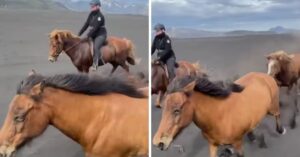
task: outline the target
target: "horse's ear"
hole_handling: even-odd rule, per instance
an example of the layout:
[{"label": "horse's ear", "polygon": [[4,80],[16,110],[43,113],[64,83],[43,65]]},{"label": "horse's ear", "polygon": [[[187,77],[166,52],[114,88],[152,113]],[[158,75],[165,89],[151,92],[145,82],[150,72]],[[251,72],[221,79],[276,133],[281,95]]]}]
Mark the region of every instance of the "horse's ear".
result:
[{"label": "horse's ear", "polygon": [[31,89],[30,93],[31,97],[37,100],[39,97],[40,99],[41,93],[42,95],[46,82],[45,84],[45,80],[42,81],[42,82],[36,85]]},{"label": "horse's ear", "polygon": [[36,72],[33,68],[28,74],[28,76],[35,75],[36,73]]},{"label": "horse's ear", "polygon": [[269,60],[271,59],[271,55],[265,55],[266,59]]},{"label": "horse's ear", "polygon": [[195,80],[191,82],[184,87],[183,90],[187,95],[190,95],[193,91],[196,85],[196,81]]},{"label": "horse's ear", "polygon": [[60,34],[56,34],[54,37],[56,41],[59,41],[57,42],[62,43],[62,38]]}]

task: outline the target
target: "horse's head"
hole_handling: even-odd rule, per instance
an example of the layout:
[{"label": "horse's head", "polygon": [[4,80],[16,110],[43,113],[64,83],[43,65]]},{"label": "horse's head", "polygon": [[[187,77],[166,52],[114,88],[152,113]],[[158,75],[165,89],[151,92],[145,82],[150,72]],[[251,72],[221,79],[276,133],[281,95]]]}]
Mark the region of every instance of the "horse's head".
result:
[{"label": "horse's head", "polygon": [[285,52],[283,51],[276,51],[266,56],[266,57],[268,61],[268,71],[267,73],[271,76],[275,77],[275,75],[276,75],[281,71],[282,67],[284,67],[291,62],[292,57]]},{"label": "horse's head", "polygon": [[[194,89],[196,82],[192,81],[179,90],[167,94],[163,102],[164,103],[162,112],[162,116],[159,127],[155,135],[153,140],[153,144],[158,147],[162,150],[166,150],[169,146],[178,133],[179,134],[182,129],[192,122],[193,114],[193,107],[190,102],[189,98]],[[173,80],[169,87],[176,81],[174,80]]]},{"label": "horse's head", "polygon": [[[11,157],[19,146],[23,144],[30,139],[39,135],[45,130],[49,122],[49,113],[39,103],[38,98],[41,92],[43,84],[41,82],[30,89],[29,88],[26,94],[18,90],[17,94],[10,103],[8,112],[6,118],[2,127],[0,131],[0,156]],[[21,82],[20,88],[26,88],[27,84],[22,84]]]},{"label": "horse's head", "polygon": [[65,39],[73,38],[77,37],[70,32],[71,31],[63,30],[54,30],[49,34],[49,39],[50,41],[49,45],[50,47],[48,60],[51,62],[55,62],[60,54],[64,49],[64,43]]}]

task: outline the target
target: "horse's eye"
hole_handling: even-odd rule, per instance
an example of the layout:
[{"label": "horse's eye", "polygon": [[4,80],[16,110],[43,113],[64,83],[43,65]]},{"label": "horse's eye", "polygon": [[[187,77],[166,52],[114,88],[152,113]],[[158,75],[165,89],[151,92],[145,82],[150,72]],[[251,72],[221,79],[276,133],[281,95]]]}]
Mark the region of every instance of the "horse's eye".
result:
[{"label": "horse's eye", "polygon": [[176,115],[179,115],[181,113],[180,109],[176,109],[173,111],[174,115],[178,116]]},{"label": "horse's eye", "polygon": [[16,123],[20,123],[25,121],[25,115],[15,115],[14,118],[14,122]]}]

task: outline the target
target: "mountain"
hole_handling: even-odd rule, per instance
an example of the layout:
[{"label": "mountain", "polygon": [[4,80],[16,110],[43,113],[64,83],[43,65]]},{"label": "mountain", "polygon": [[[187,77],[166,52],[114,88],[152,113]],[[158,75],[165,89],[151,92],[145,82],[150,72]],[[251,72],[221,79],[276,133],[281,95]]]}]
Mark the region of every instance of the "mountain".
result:
[{"label": "mountain", "polygon": [[241,30],[225,31],[221,32],[209,31],[191,28],[178,28],[176,27],[172,28],[168,28],[167,31],[170,36],[176,38],[193,38],[212,37],[220,37],[225,36],[223,37],[230,36],[238,36],[257,35],[261,35],[280,34],[300,34],[300,30],[292,29],[285,28],[281,26],[275,26],[277,27],[273,27],[268,30],[264,31],[259,31]]},{"label": "mountain", "polygon": [[[89,0],[0,0],[0,8],[17,9],[31,9],[52,10],[62,10],[83,11],[89,11]],[[102,5],[102,9],[107,13],[120,14],[130,14],[147,15],[148,13],[148,0],[101,0]]]},{"label": "mountain", "polygon": [[58,2],[50,0],[0,0],[0,8],[17,9],[31,9],[56,10],[67,10],[67,8],[62,4]]},{"label": "mountain", "polygon": [[[148,13],[148,0],[103,0],[101,1],[102,5],[102,9],[106,12],[108,13],[123,14],[134,14],[147,15]],[[75,11],[89,11],[89,0],[78,0],[74,1],[68,0],[55,0],[55,1],[60,3],[67,7],[69,9]]]}]

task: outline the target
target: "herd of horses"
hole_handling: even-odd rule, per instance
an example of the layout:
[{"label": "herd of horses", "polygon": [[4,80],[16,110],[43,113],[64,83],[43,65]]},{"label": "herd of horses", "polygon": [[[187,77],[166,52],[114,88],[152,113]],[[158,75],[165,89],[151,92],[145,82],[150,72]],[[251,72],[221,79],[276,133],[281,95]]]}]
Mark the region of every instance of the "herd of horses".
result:
[{"label": "herd of horses", "polygon": [[[185,69],[185,73],[177,74],[175,78],[171,82],[167,82],[166,75],[160,70],[161,66],[157,65],[152,65],[152,90],[153,94],[159,94],[163,93],[163,96],[159,96],[155,106],[162,108],[162,117],[158,128],[153,139],[153,144],[161,150],[167,150],[176,136],[193,121],[201,130],[203,137],[207,140],[209,145],[210,157],[217,157],[218,146],[229,145],[234,149],[226,149],[219,155],[223,157],[229,157],[233,155],[240,157],[244,157],[243,144],[243,138],[246,134],[250,141],[258,140],[260,147],[266,147],[263,134],[257,135],[253,132],[266,115],[273,115],[276,125],[276,131],[280,134],[286,134],[286,129],[281,125],[280,112],[281,101],[279,97],[280,87],[287,87],[290,95],[292,87],[298,88],[297,82],[300,76],[300,55],[296,54],[289,54],[283,51],[276,51],[266,56],[268,68],[267,73],[257,72],[251,72],[230,83],[226,86],[223,86],[219,83],[210,81],[208,75],[200,69],[196,69],[198,71],[196,74],[194,68],[190,67],[189,70]],[[296,115],[298,111],[297,102],[297,96],[294,102],[295,109],[289,125],[293,129],[296,125]],[[183,67],[178,66],[177,70]]]},{"label": "herd of horses", "polygon": [[[81,73],[73,74],[59,74],[51,76],[44,76],[33,71],[29,73],[27,77],[21,81],[17,88],[16,93],[9,105],[9,109],[3,125],[0,131],[0,157],[12,157],[18,149],[32,139],[43,133],[49,124],[53,126],[82,146],[86,157],[143,157],[148,156],[148,85],[132,74],[103,76],[87,74],[92,63],[92,45],[90,41],[81,39],[69,31],[63,30],[54,30],[49,34],[50,46],[49,56],[48,60],[52,62],[56,61],[61,52],[65,52],[70,58],[77,69]],[[128,39],[115,37],[109,37],[105,46],[102,47],[102,58],[105,63],[110,63],[113,67],[111,73],[113,73],[119,65],[129,72],[129,68],[127,63],[135,65],[134,47],[133,43]]]},{"label": "herd of horses", "polygon": [[[108,37],[106,44],[101,48],[103,61],[112,65],[111,75],[120,65],[127,73],[127,77],[120,77],[112,76],[106,77],[87,74],[92,63],[92,42],[88,40],[82,40],[71,32],[66,30],[54,30],[49,34],[50,48],[48,60],[52,62],[56,62],[61,52],[65,52],[80,73],[74,74],[59,74],[51,76],[44,76],[33,71],[29,73],[27,77],[21,81],[16,90],[16,94],[10,103],[8,112],[0,133],[0,156],[9,157],[13,156],[17,149],[45,131],[48,125],[52,125],[82,146],[86,157],[98,157],[102,156],[119,157],[137,157],[148,156],[148,87],[146,83],[142,88],[137,87],[137,79],[130,77],[128,63],[132,65],[136,64],[134,53],[134,45],[129,39],[114,37]],[[300,76],[300,54],[289,54],[283,51],[277,51],[266,56],[268,68],[267,73],[251,72],[224,86],[210,80],[207,72],[202,69],[198,63],[190,63],[186,61],[179,61],[176,65],[176,76],[173,80],[169,81],[166,67],[160,63],[152,63],[151,80],[151,94],[158,94],[155,106],[162,109],[162,115],[159,127],[153,139],[153,144],[162,150],[167,150],[176,136],[193,121],[201,130],[202,134],[209,143],[210,157],[217,157],[218,146],[229,145],[235,150],[224,152],[223,156],[230,156],[235,153],[238,157],[244,156],[243,145],[243,138],[246,134],[251,141],[258,139],[261,143],[265,144],[263,136],[258,136],[253,132],[266,115],[274,116],[275,124],[275,130],[280,134],[285,134],[286,130],[282,125],[280,117],[280,87],[287,87],[289,95],[294,86],[298,95],[298,80]],[[293,101],[295,109],[290,124],[290,128],[295,128],[298,109],[297,98]]]}]

